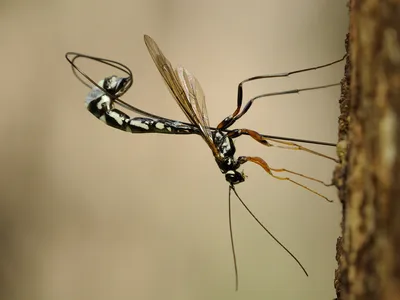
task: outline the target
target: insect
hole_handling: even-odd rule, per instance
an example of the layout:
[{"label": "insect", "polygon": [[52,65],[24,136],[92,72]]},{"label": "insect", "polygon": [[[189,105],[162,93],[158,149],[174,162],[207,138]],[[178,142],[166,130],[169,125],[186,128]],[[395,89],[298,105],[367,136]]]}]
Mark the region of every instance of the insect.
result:
[{"label": "insect", "polygon": [[[92,89],[86,99],[87,109],[95,116],[109,126],[132,133],[192,134],[200,135],[209,147],[220,170],[229,184],[229,220],[230,236],[235,272],[235,286],[237,291],[239,282],[236,257],[232,229],[231,206],[231,192],[233,192],[248,212],[254,219],[295,261],[308,277],[307,271],[300,262],[261,222],[253,213],[239,196],[235,188],[236,185],[245,181],[246,177],[239,169],[244,163],[251,162],[263,168],[268,174],[277,179],[291,182],[309,191],[326,200],[332,202],[327,197],[289,177],[276,175],[275,173],[289,173],[328,186],[332,185],[312,177],[283,168],[272,168],[261,157],[247,156],[235,157],[236,149],[233,140],[242,135],[247,135],[263,145],[270,147],[274,146],[286,149],[305,151],[337,162],[336,159],[294,143],[294,141],[333,146],[336,144],[315,141],[294,139],[265,135],[250,129],[228,129],[246,113],[257,99],[272,96],[298,93],[302,91],[325,88],[338,85],[336,84],[264,94],[250,99],[242,110],[243,92],[243,84],[254,80],[277,77],[284,77],[294,74],[327,67],[343,60],[344,58],[324,65],[285,73],[252,77],[241,82],[238,87],[237,109],[215,127],[210,127],[204,93],[197,79],[189,71],[182,67],[174,69],[153,39],[145,35],[144,40],[150,54],[172,95],[186,116],[190,123],[173,120],[155,115],[142,110],[123,101],[119,98],[131,87],[133,80],[132,72],[127,66],[115,61],[72,52],[66,54],[67,60],[71,63],[74,74],[86,85]],[[85,58],[109,65],[124,72],[128,77],[109,76],[97,83],[78,68],[74,61],[79,58]],[[132,118],[120,110],[115,108],[115,105],[119,105],[126,109],[145,116]],[[78,72],[92,83],[94,87],[84,82],[76,72]]]}]

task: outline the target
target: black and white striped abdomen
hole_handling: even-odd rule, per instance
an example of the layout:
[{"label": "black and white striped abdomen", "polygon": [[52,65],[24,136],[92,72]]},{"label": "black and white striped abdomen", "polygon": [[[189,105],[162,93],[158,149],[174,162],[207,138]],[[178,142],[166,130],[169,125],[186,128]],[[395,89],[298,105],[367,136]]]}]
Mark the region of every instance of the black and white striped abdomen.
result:
[{"label": "black and white striped abdomen", "polygon": [[130,116],[119,110],[114,108],[114,105],[109,96],[104,94],[101,90],[94,87],[86,99],[86,104],[87,108],[95,117],[112,127],[125,131],[133,133],[152,133],[175,134],[188,134],[199,133],[196,127],[187,125],[177,121],[171,121],[163,119],[156,119],[139,117],[131,118]]}]

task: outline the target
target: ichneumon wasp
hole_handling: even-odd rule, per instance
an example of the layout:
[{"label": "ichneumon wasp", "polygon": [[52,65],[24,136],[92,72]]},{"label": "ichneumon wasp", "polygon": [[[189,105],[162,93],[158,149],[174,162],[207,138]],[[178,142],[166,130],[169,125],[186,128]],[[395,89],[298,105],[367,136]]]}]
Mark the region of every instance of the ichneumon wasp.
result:
[{"label": "ichneumon wasp", "polygon": [[[265,97],[299,93],[299,92],[325,88],[339,85],[335,84],[263,94],[250,99],[242,110],[243,92],[243,84],[251,81],[268,78],[285,77],[290,75],[323,68],[342,61],[344,57],[331,63],[314,67],[283,73],[251,77],[238,84],[237,107],[233,113],[227,117],[215,127],[210,127],[204,93],[198,81],[189,71],[182,67],[174,69],[171,64],[161,51],[153,39],[145,35],[144,40],[150,54],[172,95],[188,119],[190,123],[173,120],[155,115],[147,112],[129,104],[119,98],[126,93],[133,83],[133,76],[131,71],[127,66],[115,61],[73,52],[66,53],[66,57],[69,62],[76,77],[92,90],[86,98],[87,109],[95,116],[109,126],[132,133],[192,134],[200,135],[209,147],[220,170],[229,184],[229,220],[230,236],[235,272],[235,286],[238,290],[238,271],[232,230],[231,207],[231,192],[233,192],[247,211],[260,226],[293,258],[307,276],[307,272],[300,262],[261,222],[248,207],[240,197],[235,189],[235,185],[245,181],[246,177],[243,172],[237,170],[247,162],[252,162],[263,168],[268,174],[277,179],[289,181],[331,202],[328,198],[312,189],[288,177],[279,176],[274,174],[284,172],[317,182],[327,186],[331,185],[312,177],[283,168],[272,168],[261,157],[245,156],[235,157],[235,146],[233,140],[242,135],[247,135],[262,144],[269,147],[273,146],[291,150],[301,150],[338,162],[336,159],[294,143],[293,141],[331,146],[336,144],[330,143],[265,135],[249,129],[228,129],[249,110],[255,100]],[[97,83],[78,68],[75,62],[77,58],[84,58],[96,61],[113,67],[125,73],[128,77],[109,76]],[[144,116],[132,118],[120,110],[115,108],[115,104]],[[77,73],[78,72],[91,83],[93,87],[84,81]]]}]

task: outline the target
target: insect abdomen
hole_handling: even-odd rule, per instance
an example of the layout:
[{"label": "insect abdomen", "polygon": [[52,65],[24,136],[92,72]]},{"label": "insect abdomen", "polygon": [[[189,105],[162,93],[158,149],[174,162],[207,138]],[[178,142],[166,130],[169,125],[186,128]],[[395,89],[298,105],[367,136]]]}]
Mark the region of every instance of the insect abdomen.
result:
[{"label": "insect abdomen", "polygon": [[138,117],[132,118],[120,110],[113,108],[112,102],[110,101],[108,96],[104,95],[102,97],[87,102],[87,109],[97,118],[110,126],[127,132],[136,133],[151,133],[174,134],[194,134],[199,133],[197,129],[186,125],[177,121],[169,121],[162,119],[157,119]]}]

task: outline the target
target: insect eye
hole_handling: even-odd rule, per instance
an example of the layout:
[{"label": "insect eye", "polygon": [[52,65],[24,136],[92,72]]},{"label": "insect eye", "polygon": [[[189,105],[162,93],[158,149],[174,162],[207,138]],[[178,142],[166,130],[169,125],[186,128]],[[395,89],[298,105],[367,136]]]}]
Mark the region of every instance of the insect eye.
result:
[{"label": "insect eye", "polygon": [[234,185],[245,181],[245,176],[243,174],[236,171],[231,171],[233,172],[227,172],[225,175],[226,181]]}]

